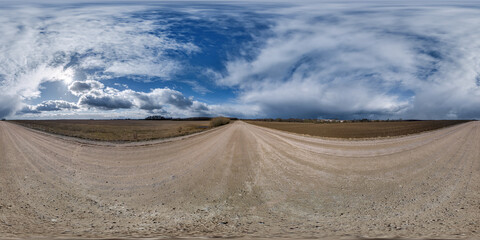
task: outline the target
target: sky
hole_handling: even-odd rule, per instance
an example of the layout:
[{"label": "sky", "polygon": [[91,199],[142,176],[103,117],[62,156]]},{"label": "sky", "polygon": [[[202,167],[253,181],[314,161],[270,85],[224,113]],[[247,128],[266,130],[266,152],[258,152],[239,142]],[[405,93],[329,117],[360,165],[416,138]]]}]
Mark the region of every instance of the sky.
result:
[{"label": "sky", "polygon": [[480,4],[475,1],[299,1],[92,1],[0,1],[0,117],[10,119],[85,119],[142,118],[152,115],[160,115],[169,117],[224,116],[244,118],[253,118],[424,119],[480,119]]}]

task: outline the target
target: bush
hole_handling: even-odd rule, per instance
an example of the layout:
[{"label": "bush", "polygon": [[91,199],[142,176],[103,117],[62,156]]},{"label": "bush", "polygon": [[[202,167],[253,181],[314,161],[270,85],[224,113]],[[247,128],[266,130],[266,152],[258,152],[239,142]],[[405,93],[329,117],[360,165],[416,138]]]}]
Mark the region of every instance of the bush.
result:
[{"label": "bush", "polygon": [[6,121],[6,119],[4,118],[2,118],[1,121]]},{"label": "bush", "polygon": [[225,117],[217,117],[210,120],[210,127],[216,127],[227,124],[230,122],[230,119]]}]

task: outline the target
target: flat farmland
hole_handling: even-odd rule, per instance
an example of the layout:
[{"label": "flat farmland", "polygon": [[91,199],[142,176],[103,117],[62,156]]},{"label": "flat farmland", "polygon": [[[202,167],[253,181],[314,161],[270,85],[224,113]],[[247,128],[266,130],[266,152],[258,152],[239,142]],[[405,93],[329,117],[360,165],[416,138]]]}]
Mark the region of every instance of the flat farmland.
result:
[{"label": "flat farmland", "polygon": [[75,137],[91,140],[104,141],[140,141],[167,138],[185,135],[200,132],[208,128],[210,121],[174,121],[166,120],[158,121],[136,120],[16,120],[11,122],[30,128],[60,135]]},{"label": "flat farmland", "polygon": [[387,137],[400,136],[434,130],[467,122],[463,120],[433,120],[431,121],[402,121],[380,122],[358,122],[336,123],[314,123],[292,122],[276,122],[254,121],[248,121],[248,123],[259,126],[285,131],[301,134],[332,138],[366,138]]}]

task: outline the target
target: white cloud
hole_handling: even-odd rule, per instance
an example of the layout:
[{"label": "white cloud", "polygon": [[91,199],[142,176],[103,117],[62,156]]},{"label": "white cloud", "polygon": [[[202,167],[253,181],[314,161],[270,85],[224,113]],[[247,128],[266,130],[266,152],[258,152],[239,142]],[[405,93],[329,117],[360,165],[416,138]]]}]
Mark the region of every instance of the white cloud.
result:
[{"label": "white cloud", "polygon": [[184,80],[181,82],[183,82],[191,86],[193,91],[194,91],[203,95],[213,92],[207,88],[200,83],[196,81],[190,80]]}]

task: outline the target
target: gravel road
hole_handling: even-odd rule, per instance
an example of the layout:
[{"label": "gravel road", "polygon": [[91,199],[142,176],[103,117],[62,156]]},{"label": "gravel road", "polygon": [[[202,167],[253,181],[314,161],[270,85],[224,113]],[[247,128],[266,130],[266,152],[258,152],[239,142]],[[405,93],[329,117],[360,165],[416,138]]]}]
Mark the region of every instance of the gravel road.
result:
[{"label": "gravel road", "polygon": [[347,238],[370,237],[411,238],[480,238],[480,122],[471,122],[434,131],[397,138],[357,141],[323,139],[278,131],[238,122],[192,136],[169,141],[106,145],[60,137],[35,131],[7,122],[0,122],[0,238],[58,237],[63,238],[92,237],[222,237]]}]

